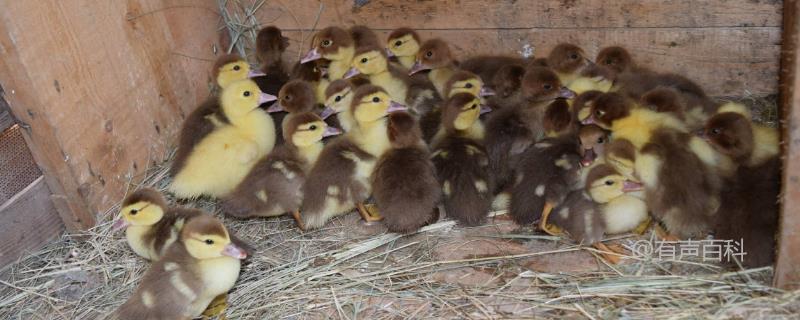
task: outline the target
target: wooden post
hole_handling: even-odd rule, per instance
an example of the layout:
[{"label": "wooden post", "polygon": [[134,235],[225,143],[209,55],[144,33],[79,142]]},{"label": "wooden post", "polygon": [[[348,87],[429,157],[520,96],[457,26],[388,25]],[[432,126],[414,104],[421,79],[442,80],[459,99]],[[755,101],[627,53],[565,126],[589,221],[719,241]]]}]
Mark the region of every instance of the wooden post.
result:
[{"label": "wooden post", "polygon": [[778,239],[778,249],[774,280],[775,286],[786,289],[795,289],[800,288],[800,84],[797,65],[800,57],[797,45],[800,26],[797,16],[800,4],[797,0],[784,0],[783,43],[781,62],[781,110],[785,121],[783,125],[783,138],[785,152],[782,209],[780,228]]}]

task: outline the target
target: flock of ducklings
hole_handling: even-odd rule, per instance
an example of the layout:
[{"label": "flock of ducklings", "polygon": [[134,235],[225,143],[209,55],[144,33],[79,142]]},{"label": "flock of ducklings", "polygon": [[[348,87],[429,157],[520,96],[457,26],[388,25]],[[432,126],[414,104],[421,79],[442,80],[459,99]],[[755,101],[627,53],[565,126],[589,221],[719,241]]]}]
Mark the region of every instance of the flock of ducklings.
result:
[{"label": "flock of ducklings", "polygon": [[[262,66],[254,71],[242,58],[226,54],[214,66],[213,73],[222,93],[201,105],[184,121],[168,190],[178,198],[213,197],[221,200],[222,213],[239,218],[264,217],[292,214],[301,230],[320,228],[335,216],[357,210],[368,223],[382,221],[391,232],[411,233],[446,216],[467,227],[482,224],[492,209],[504,210],[515,223],[535,226],[551,234],[566,234],[581,243],[598,246],[610,262],[618,262],[620,249],[601,244],[605,234],[644,232],[652,218],[663,239],[707,238],[744,239],[747,267],[772,263],[779,187],[779,136],[776,130],[753,123],[747,109],[739,104],[714,102],[697,83],[675,73],[657,72],[638,65],[623,47],[604,47],[593,62],[578,45],[560,43],[544,58],[480,55],[456,61],[444,39],[422,40],[412,28],[395,29],[384,42],[366,26],[329,27],[316,33],[310,51],[287,73],[281,57],[289,43],[276,27],[266,27],[258,33],[256,55]],[[243,259],[250,249],[227,230],[217,218],[197,210],[171,207],[158,192],[144,188],[125,198],[117,227],[127,227],[127,241],[137,254],[154,262],[137,291],[117,312],[121,319],[194,318],[234,286]]]}]

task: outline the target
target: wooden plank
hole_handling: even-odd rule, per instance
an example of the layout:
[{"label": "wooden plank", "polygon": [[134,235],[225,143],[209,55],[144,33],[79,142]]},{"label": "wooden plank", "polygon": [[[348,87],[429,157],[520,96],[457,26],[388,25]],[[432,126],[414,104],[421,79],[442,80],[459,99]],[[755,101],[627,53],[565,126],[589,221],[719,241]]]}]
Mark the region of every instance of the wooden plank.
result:
[{"label": "wooden plank", "polygon": [[800,51],[798,45],[800,30],[800,20],[797,15],[800,10],[800,3],[796,0],[787,0],[784,4],[784,39],[785,47],[783,51],[782,67],[781,71],[783,92],[781,97],[782,105],[782,113],[785,117],[783,137],[785,151],[782,208],[778,241],[778,250],[775,268],[774,284],[778,287],[789,290],[800,289],[800,233],[800,78],[798,64],[800,60]]},{"label": "wooden plank", "polygon": [[[777,93],[777,78],[781,38],[781,28],[768,27],[741,29],[696,29],[650,28],[586,30],[566,29],[498,30],[420,30],[422,38],[439,37],[448,40],[458,57],[464,57],[471,54],[490,53],[520,54],[527,45],[532,47],[536,56],[546,55],[553,46],[560,42],[568,41],[581,45],[592,58],[600,48],[610,45],[624,45],[630,49],[638,61],[657,70],[677,72],[685,75],[701,84],[712,96],[743,96],[751,94],[758,96]],[[293,41],[288,53],[291,61],[296,61],[299,55],[301,31],[285,32]]]},{"label": "wooden plank", "polygon": [[316,19],[320,3],[324,5],[317,26],[364,24],[377,29],[391,29],[401,25],[422,29],[500,29],[555,28],[660,28],[781,26],[781,1],[717,0],[677,0],[673,1],[637,0],[535,0],[501,1],[466,0],[402,1],[392,0],[324,0],[320,1],[267,1],[258,12],[259,21],[268,24],[274,24],[289,29],[311,29]]},{"label": "wooden plank", "polygon": [[207,96],[210,70],[214,58],[213,45],[217,37],[216,1],[166,0],[134,0],[130,1],[102,1],[87,5],[76,5],[58,1],[2,1],[0,16],[0,54],[4,55],[0,70],[0,82],[6,90],[14,115],[31,127],[29,141],[54,193],[70,206],[56,205],[71,230],[92,226],[95,217],[118,202],[130,182],[140,178],[144,169],[163,160],[184,116]]},{"label": "wooden plank", "polygon": [[64,225],[59,216],[50,198],[50,192],[44,180],[41,176],[13,198],[0,205],[0,269],[23,255],[37,250],[60,235],[64,229]]}]

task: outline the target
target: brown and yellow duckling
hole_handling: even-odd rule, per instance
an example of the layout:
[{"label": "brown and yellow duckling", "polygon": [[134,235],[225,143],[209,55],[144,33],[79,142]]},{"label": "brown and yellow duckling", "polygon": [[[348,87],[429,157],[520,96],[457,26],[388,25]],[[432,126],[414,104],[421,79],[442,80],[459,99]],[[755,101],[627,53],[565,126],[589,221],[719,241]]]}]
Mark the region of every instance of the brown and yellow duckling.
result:
[{"label": "brown and yellow duckling", "polygon": [[435,221],[439,217],[436,208],[441,196],[441,188],[437,179],[435,167],[429,158],[429,151],[422,137],[420,130],[414,117],[407,112],[395,112],[389,115],[388,134],[392,148],[380,157],[372,175],[372,193],[377,207],[388,230],[392,232],[407,233],[415,231],[422,227]]},{"label": "brown and yellow duckling", "polygon": [[225,200],[222,205],[222,211],[226,214],[240,218],[277,216],[289,212],[294,213],[299,209],[302,199],[302,188],[307,173],[317,160],[323,148],[322,138],[342,133],[337,129],[327,126],[323,120],[315,114],[310,112],[306,112],[295,115],[287,120],[284,130],[287,138],[286,143],[276,148],[268,155],[257,163],[242,182]]},{"label": "brown and yellow duckling", "polygon": [[192,319],[200,316],[213,300],[219,296],[225,296],[234,285],[240,273],[241,260],[247,257],[245,249],[233,243],[230,233],[219,220],[208,214],[202,213],[188,221],[181,231],[177,242],[169,247],[161,259],[154,263],[147,272],[136,290],[126,302],[115,311],[114,318],[127,320],[142,319]]},{"label": "brown and yellow duckling", "polygon": [[484,131],[479,119],[481,102],[478,97],[468,93],[459,93],[448,99],[442,109],[442,127],[433,142],[433,152],[431,157],[436,169],[437,176],[441,184],[445,214],[466,226],[475,226],[483,222],[491,207],[493,183],[492,178],[489,172],[487,155],[482,143]]},{"label": "brown and yellow duckling", "polygon": [[411,28],[402,27],[394,30],[387,36],[387,54],[391,57],[396,57],[400,65],[407,70],[410,70],[414,64],[422,43],[418,34]]},{"label": "brown and yellow duckling", "polygon": [[317,32],[312,43],[312,49],[301,59],[301,63],[307,63],[323,58],[330,61],[327,71],[327,78],[331,81],[343,78],[346,73],[350,68],[353,57],[355,53],[356,45],[351,35],[347,30],[337,27],[328,27]]},{"label": "brown and yellow duckling", "polygon": [[356,50],[351,69],[345,74],[344,78],[349,78],[361,74],[366,76],[369,80],[371,84],[381,87],[389,94],[393,101],[404,104],[408,104],[410,79],[407,73],[389,64],[385,51],[377,46],[368,46],[366,47],[360,47]]},{"label": "brown and yellow duckling", "polygon": [[422,71],[429,70],[428,77],[440,96],[445,97],[444,89],[447,82],[456,70],[456,66],[455,61],[448,44],[442,39],[435,38],[425,41],[420,48],[413,66],[409,71],[409,74],[412,75]]},{"label": "brown and yellow duckling", "polygon": [[275,121],[280,137],[278,141],[283,142],[283,133],[289,120],[295,115],[314,111],[316,106],[316,99],[314,89],[310,83],[300,80],[291,80],[284,85],[278,93],[277,102],[272,105],[267,110]]},{"label": "brown and yellow duckling", "polygon": [[585,126],[581,126],[578,130],[578,137],[581,148],[581,165],[584,167],[589,167],[599,159],[603,159],[605,152],[605,148],[609,141],[609,132],[595,125],[587,125]]},{"label": "brown and yellow duckling", "polygon": [[317,161],[308,173],[303,190],[304,195],[299,216],[300,228],[308,230],[321,227],[332,217],[346,213],[357,207],[362,215],[370,221],[371,217],[361,203],[369,197],[371,190],[370,178],[378,158],[391,148],[387,132],[387,117],[390,112],[404,109],[393,103],[387,93],[379,87],[371,85],[364,85],[355,90],[350,111],[355,121],[350,131],[325,146]]},{"label": "brown and yellow duckling", "polygon": [[562,84],[569,87],[572,82],[581,77],[583,71],[593,64],[587,57],[583,49],[571,43],[560,43],[551,50],[547,57],[547,67],[551,68],[558,76]]},{"label": "brown and yellow duckling", "polygon": [[[354,122],[349,110],[352,102],[353,94],[357,86],[345,79],[340,79],[332,82],[326,90],[325,95],[326,95],[325,106],[320,116],[328,123],[334,123],[346,132],[350,131]],[[332,119],[335,115],[335,121],[328,119]]]}]

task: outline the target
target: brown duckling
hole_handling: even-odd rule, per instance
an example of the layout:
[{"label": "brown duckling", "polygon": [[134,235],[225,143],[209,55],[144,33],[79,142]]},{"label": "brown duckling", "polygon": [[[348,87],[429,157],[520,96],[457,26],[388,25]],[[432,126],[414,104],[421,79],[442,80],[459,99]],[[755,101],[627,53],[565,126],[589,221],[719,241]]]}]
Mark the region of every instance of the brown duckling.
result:
[{"label": "brown duckling", "polygon": [[293,67],[290,74],[290,80],[302,80],[310,83],[315,90],[315,95],[317,98],[317,103],[324,104],[325,100],[324,92],[325,92],[328,83],[330,82],[327,75],[327,71],[330,61],[322,58],[306,63],[301,63],[298,61]]},{"label": "brown duckling", "polygon": [[584,70],[592,64],[586,55],[582,48],[570,43],[560,43],[552,49],[547,58],[547,66],[556,72],[562,84],[568,87],[574,81],[579,78]]},{"label": "brown duckling", "polygon": [[775,240],[778,224],[781,161],[780,157],[779,132],[775,129],[753,124],[744,106],[730,104],[721,107],[720,112],[709,119],[704,129],[704,138],[718,151],[732,159],[736,168],[734,174],[724,180],[720,199],[721,203],[714,228],[714,237],[723,240],[743,241],[742,247],[747,254],[741,263],[747,267],[758,267],[773,264],[775,256]]},{"label": "brown duckling", "polygon": [[115,311],[114,318],[127,320],[140,319],[191,319],[199,317],[212,301],[219,296],[224,296],[234,285],[240,273],[241,260],[247,257],[245,249],[235,244],[229,232],[219,220],[208,214],[200,213],[198,217],[193,218],[186,223],[175,245],[170,246],[162,258],[153,264],[145,274],[137,289],[127,301]]},{"label": "brown duckling", "polygon": [[489,157],[490,171],[496,182],[494,193],[496,194],[503,190],[511,181],[513,176],[511,169],[513,156],[520,154],[528,147],[544,136],[545,132],[541,122],[546,107],[556,99],[572,97],[572,92],[562,87],[559,79],[555,73],[548,68],[540,67],[530,67],[521,82],[521,101],[513,105],[506,106],[491,113],[486,123],[486,146]]},{"label": "brown duckling", "polygon": [[414,117],[406,112],[395,112],[389,115],[388,134],[392,148],[380,157],[372,175],[372,193],[384,223],[391,232],[407,233],[415,231],[422,227],[435,221],[438,217],[436,206],[441,196],[441,188],[436,176],[436,169],[428,156],[429,151],[421,136],[421,132]]},{"label": "brown duckling", "polygon": [[[283,36],[280,29],[274,26],[266,26],[259,31],[256,38],[256,56],[261,65],[260,70],[265,75],[252,78],[258,85],[261,91],[269,94],[276,95],[283,85],[289,81],[289,76],[282,60],[282,56],[289,45],[289,39]],[[266,104],[260,107],[267,108]]]},{"label": "brown duckling", "polygon": [[316,106],[316,99],[314,91],[310,83],[300,80],[291,80],[284,85],[280,90],[277,97],[277,102],[272,105],[267,110],[272,116],[280,133],[280,141],[283,141],[283,134],[286,130],[286,125],[291,117],[298,114],[314,111]]},{"label": "brown duckling", "polygon": [[473,73],[479,76],[483,82],[487,83],[492,81],[499,70],[506,66],[513,65],[524,66],[530,63],[525,59],[520,57],[487,55],[482,55],[469,58],[459,63],[459,68]]},{"label": "brown duckling", "polygon": [[444,97],[444,88],[446,83],[450,78],[457,68],[448,43],[441,39],[436,38],[425,41],[420,48],[416,58],[415,63],[409,71],[410,75],[426,70],[430,70],[428,77],[435,87],[439,95]]},{"label": "brown duckling", "polygon": [[591,90],[578,94],[573,100],[571,109],[573,113],[573,118],[575,122],[581,123],[589,117],[591,112],[591,106],[594,102],[603,92],[596,90]]},{"label": "brown duckling", "polygon": [[486,152],[482,145],[483,133],[483,127],[478,118],[480,114],[480,99],[468,93],[458,93],[449,99],[442,108],[442,129],[434,140],[432,158],[442,190],[443,198],[443,204],[446,215],[467,226],[473,226],[481,224],[491,208],[493,183],[488,168],[488,161]]},{"label": "brown duckling", "polygon": [[699,107],[692,109],[690,113],[687,113],[686,106],[682,95],[675,89],[667,87],[658,87],[649,91],[642,96],[640,103],[644,107],[657,112],[668,113],[672,115],[685,123],[689,129],[693,131],[702,128],[706,116]]},{"label": "brown duckling", "polygon": [[512,105],[519,102],[521,98],[521,83],[526,71],[525,67],[521,65],[506,65],[497,71],[490,83],[490,87],[493,89],[494,95],[487,97],[487,103],[494,111],[505,106]]},{"label": "brown duckling", "polygon": [[268,155],[254,166],[247,176],[225,200],[222,205],[222,212],[240,218],[256,216],[264,217],[275,216],[299,210],[302,197],[302,188],[306,174],[314,164],[323,148],[322,138],[342,133],[337,129],[326,125],[319,116],[310,112],[304,112],[287,119],[284,131],[287,139],[285,144],[277,147]]},{"label": "brown duckling", "polygon": [[602,159],[605,154],[605,147],[609,139],[609,132],[595,125],[588,125],[578,128],[578,134],[579,142],[581,146],[581,165],[585,167],[591,166],[598,158]]},{"label": "brown duckling", "polygon": [[325,146],[317,161],[308,173],[303,189],[304,194],[299,219],[301,229],[313,229],[321,227],[331,218],[337,215],[346,213],[357,207],[362,215],[368,220],[370,216],[361,203],[369,197],[371,190],[369,180],[378,158],[391,147],[387,132],[387,116],[390,112],[404,109],[392,103],[388,94],[378,86],[364,85],[355,90],[350,110],[355,122],[349,132],[343,136],[335,139]]},{"label": "brown duckling", "polygon": [[418,34],[411,28],[402,27],[394,30],[387,36],[387,50],[390,57],[396,57],[400,65],[407,70],[410,70],[414,64],[418,52],[422,43]]},{"label": "brown duckling", "polygon": [[565,99],[556,99],[547,106],[544,113],[542,121],[546,136],[551,137],[574,134],[578,130],[579,123],[573,120],[573,116],[569,102]]}]

